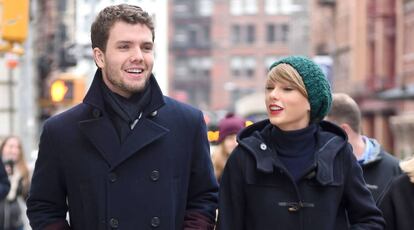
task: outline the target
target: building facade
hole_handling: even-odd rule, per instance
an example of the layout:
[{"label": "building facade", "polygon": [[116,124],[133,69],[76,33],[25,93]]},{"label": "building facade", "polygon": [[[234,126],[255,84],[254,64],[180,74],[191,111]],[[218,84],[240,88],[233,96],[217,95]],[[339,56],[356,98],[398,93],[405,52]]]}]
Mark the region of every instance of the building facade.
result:
[{"label": "building facade", "polygon": [[[170,29],[170,89],[171,95],[176,97],[207,111],[234,111],[236,102],[244,97],[263,92],[266,73],[271,63],[284,56],[292,54],[308,54],[307,45],[308,37],[306,32],[308,26],[305,19],[307,11],[306,1],[276,0],[232,0],[228,1],[220,0],[200,0],[196,1],[186,0],[171,0]],[[291,41],[295,38],[296,42],[301,40],[301,47],[292,45]],[[298,12],[305,17],[297,17]],[[295,13],[297,20],[292,20]],[[292,25],[297,26],[292,30]]]}]

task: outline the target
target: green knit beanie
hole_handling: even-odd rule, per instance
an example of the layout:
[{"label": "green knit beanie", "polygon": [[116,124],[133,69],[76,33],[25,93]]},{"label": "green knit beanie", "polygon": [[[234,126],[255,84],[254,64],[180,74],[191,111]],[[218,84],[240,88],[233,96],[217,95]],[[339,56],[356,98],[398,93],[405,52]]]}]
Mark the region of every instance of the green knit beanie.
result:
[{"label": "green knit beanie", "polygon": [[315,122],[321,121],[326,115],[329,111],[332,102],[332,98],[331,89],[328,81],[319,66],[309,59],[303,56],[289,56],[273,63],[270,67],[269,70],[278,65],[282,63],[288,64],[294,68],[301,76],[308,94],[308,99],[311,108],[311,112],[310,121]]}]

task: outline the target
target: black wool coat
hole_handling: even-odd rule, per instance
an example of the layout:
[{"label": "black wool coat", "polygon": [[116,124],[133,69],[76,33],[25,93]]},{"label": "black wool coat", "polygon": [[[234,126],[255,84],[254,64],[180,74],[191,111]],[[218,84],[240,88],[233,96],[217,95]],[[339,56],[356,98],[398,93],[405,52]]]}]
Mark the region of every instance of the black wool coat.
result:
[{"label": "black wool coat", "polygon": [[266,142],[272,126],[268,119],[248,127],[241,132],[238,137],[239,144],[230,156],[225,168],[220,186],[218,230],[271,230],[275,229],[292,230],[317,230],[366,229],[383,229],[384,221],[380,211],[376,206],[372,196],[364,182],[361,168],[358,164],[345,134],[339,127],[325,121],[321,122],[316,135],[317,147],[312,169],[296,183],[290,173],[279,159],[276,152],[271,149],[272,144]]},{"label": "black wool coat", "polygon": [[[218,196],[218,187],[214,174],[210,158],[206,127],[201,111],[167,97],[163,96],[153,76],[150,81],[153,85],[150,105],[144,109],[142,117],[122,145],[106,111],[103,102],[98,80],[102,77],[98,69],[94,80],[83,102],[71,109],[47,120],[41,136],[39,150],[27,204],[28,208],[27,212],[32,229],[76,229],[80,230],[109,229],[134,230],[139,229],[181,230],[186,226],[211,226],[214,222]],[[69,211],[69,223],[65,220]]]},{"label": "black wool coat", "polygon": [[383,213],[386,223],[385,230],[410,230],[414,229],[414,220],[413,216],[414,212],[414,185],[406,174],[402,174],[394,179],[380,206],[379,206]]}]

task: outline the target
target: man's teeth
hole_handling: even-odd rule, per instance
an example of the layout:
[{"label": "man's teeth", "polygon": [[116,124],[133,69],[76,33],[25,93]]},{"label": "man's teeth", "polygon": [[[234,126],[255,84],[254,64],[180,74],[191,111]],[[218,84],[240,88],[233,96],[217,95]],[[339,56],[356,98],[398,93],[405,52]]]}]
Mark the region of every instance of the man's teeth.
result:
[{"label": "man's teeth", "polygon": [[143,72],[143,70],[141,69],[128,69],[127,72],[130,73],[138,73],[138,74]]}]

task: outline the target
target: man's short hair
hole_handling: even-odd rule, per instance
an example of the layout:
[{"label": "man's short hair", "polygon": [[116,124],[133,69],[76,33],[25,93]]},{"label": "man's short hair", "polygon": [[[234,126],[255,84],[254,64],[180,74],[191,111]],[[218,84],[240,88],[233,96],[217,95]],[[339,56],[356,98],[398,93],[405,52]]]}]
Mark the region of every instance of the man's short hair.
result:
[{"label": "man's short hair", "polygon": [[331,108],[327,115],[327,119],[332,122],[340,125],[345,123],[349,125],[354,132],[360,133],[361,129],[360,125],[361,121],[361,113],[358,105],[353,98],[346,94],[342,93],[333,93],[333,99]]},{"label": "man's short hair", "polygon": [[142,24],[147,26],[151,30],[152,34],[152,39],[154,42],[155,35],[154,28],[154,24],[152,19],[148,13],[141,8],[142,7],[126,4],[121,4],[117,5],[109,6],[100,11],[92,24],[91,29],[91,36],[92,48],[98,47],[101,51],[105,52],[110,30],[115,23],[119,21],[125,22],[131,24]]}]

